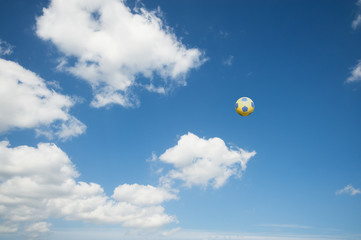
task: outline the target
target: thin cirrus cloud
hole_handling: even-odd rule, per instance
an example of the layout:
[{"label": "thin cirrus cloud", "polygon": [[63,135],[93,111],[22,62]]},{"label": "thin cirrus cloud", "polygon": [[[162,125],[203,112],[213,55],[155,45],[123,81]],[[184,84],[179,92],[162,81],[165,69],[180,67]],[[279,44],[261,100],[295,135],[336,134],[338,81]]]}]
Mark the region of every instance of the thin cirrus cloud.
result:
[{"label": "thin cirrus cloud", "polygon": [[232,66],[233,62],[234,56],[231,55],[223,61],[223,64],[227,66]]},{"label": "thin cirrus cloud", "polygon": [[[346,83],[358,82],[361,81],[361,61],[357,61],[359,62],[352,68],[351,75],[346,79]],[[352,22],[351,27],[355,30],[360,27],[361,23],[361,12],[360,14],[361,8],[361,0],[358,0],[356,4],[358,7],[358,13],[355,18]]]},{"label": "thin cirrus cloud", "polygon": [[75,100],[67,96],[58,93],[48,88],[43,79],[34,73],[22,67],[18,63],[6,60],[0,58],[0,81],[1,85],[0,92],[0,110],[2,114],[0,116],[0,133],[17,128],[23,129],[30,128],[35,128],[38,134],[44,134],[51,138],[54,136],[64,140],[82,134],[86,129],[85,125],[69,113],[70,108],[75,104]]},{"label": "thin cirrus cloud", "polygon": [[361,194],[361,190],[353,187],[353,186],[349,184],[349,185],[346,186],[342,189],[336,191],[336,195],[347,194],[353,196],[359,194]]},{"label": "thin cirrus cloud", "polygon": [[201,138],[192,133],[188,133],[180,137],[177,145],[166,150],[163,154],[158,157],[160,161],[168,164],[172,164],[174,168],[161,178],[161,183],[166,186],[171,186],[175,180],[180,180],[184,182],[186,186],[190,187],[195,186],[201,186],[205,187],[210,186],[216,189],[224,185],[231,176],[240,176],[242,172],[246,170],[247,164],[251,157],[253,157],[256,153],[255,151],[249,152],[240,148],[234,149],[227,147],[224,141],[218,137],[207,139]]},{"label": "thin cirrus cloud", "polygon": [[[352,68],[351,75],[346,79],[346,83],[358,82],[361,81],[361,61],[357,61],[359,62]],[[361,8],[361,0],[358,0],[356,4],[358,7],[358,12],[354,20],[353,20],[351,25],[354,30],[355,30],[360,27],[361,23],[361,12],[360,14]]]},{"label": "thin cirrus cloud", "polygon": [[258,226],[262,227],[277,228],[296,229],[309,229],[312,227],[303,225],[295,224],[262,224]]},{"label": "thin cirrus cloud", "polygon": [[361,61],[359,61],[357,65],[353,67],[352,71],[351,72],[351,76],[347,78],[346,83],[356,82],[361,81]]},{"label": "thin cirrus cloud", "polygon": [[[47,8],[43,8],[43,14],[36,19],[36,33],[41,39],[52,42],[64,56],[60,60],[58,69],[66,71],[88,82],[93,87],[94,97],[91,105],[98,108],[113,104],[117,104],[128,107],[136,105],[140,102],[132,91],[135,87],[143,87],[151,92],[164,93],[169,89],[175,86],[186,86],[185,76],[190,70],[199,66],[205,61],[204,54],[197,48],[188,48],[179,41],[169,27],[164,25],[160,16],[160,10],[154,11],[149,11],[144,8],[136,8],[132,10],[125,5],[124,1],[116,0],[95,0],[91,1],[73,0],[68,1],[52,0]],[[136,81],[139,76],[144,77],[143,82]],[[144,79],[148,80],[144,84]]]},{"label": "thin cirrus cloud", "polygon": [[359,13],[354,20],[352,22],[352,27],[353,29],[357,29],[361,24],[361,16]]},{"label": "thin cirrus cloud", "polygon": [[13,50],[12,50],[13,48],[14,47],[5,41],[1,39],[0,40],[0,56],[3,55],[8,55],[12,54]]},{"label": "thin cirrus cloud", "polygon": [[175,217],[167,215],[160,204],[166,201],[177,198],[176,193],[170,192],[159,187],[126,184],[118,186],[111,197],[106,195],[102,187],[95,183],[88,183],[75,180],[79,175],[74,165],[65,153],[54,144],[42,143],[35,147],[26,146],[10,147],[9,142],[3,140],[0,144],[0,198],[0,233],[10,233],[18,232],[41,233],[48,232],[51,225],[48,221],[49,218],[62,218],[68,220],[79,220],[88,222],[120,224],[127,227],[141,228],[158,227],[176,221]]},{"label": "thin cirrus cloud", "polygon": [[352,22],[352,24],[351,25],[354,30],[358,28],[361,24],[361,12],[360,14],[361,6],[361,0],[358,0],[356,4],[358,7],[359,8],[358,13],[355,18]]}]

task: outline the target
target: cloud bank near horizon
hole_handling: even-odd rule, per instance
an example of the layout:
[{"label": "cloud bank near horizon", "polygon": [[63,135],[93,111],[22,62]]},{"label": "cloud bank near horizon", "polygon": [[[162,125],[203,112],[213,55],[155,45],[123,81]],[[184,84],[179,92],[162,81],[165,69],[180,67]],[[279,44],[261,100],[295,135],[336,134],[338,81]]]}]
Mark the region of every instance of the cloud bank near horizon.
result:
[{"label": "cloud bank near horizon", "polygon": [[0,225],[0,233],[12,233],[20,231],[43,233],[48,232],[50,227],[49,218],[62,218],[66,220],[78,220],[86,222],[109,224],[119,224],[125,227],[144,228],[158,227],[176,221],[176,217],[164,214],[164,208],[159,204],[177,198],[176,193],[161,188],[148,185],[129,184],[119,185],[112,196],[107,196],[100,185],[92,182],[88,183],[76,180],[79,175],[74,165],[66,154],[54,144],[46,143],[40,143],[37,147],[21,146],[11,148],[8,141],[1,141],[0,146],[0,201],[0,217],[3,221]]},{"label": "cloud bank near horizon", "polygon": [[164,178],[179,179],[184,181],[188,187],[210,185],[214,188],[218,188],[224,185],[227,179],[240,171],[245,171],[247,162],[256,154],[241,149],[233,150],[227,147],[222,139],[218,138],[203,139],[191,133],[182,135],[176,146],[169,148],[158,158],[165,163],[172,164],[174,168],[160,179],[161,184],[157,186],[124,183],[116,187],[111,196],[106,195],[101,185],[91,182],[77,181],[79,174],[75,166],[64,151],[54,144],[48,143],[39,143],[36,147],[24,146],[11,147],[8,141],[0,141],[0,198],[0,217],[3,221],[0,225],[0,233],[10,233],[27,232],[33,234],[37,234],[49,232],[51,227],[50,218],[59,218],[71,221],[81,221],[102,224],[119,224],[125,227],[144,229],[161,227],[168,224],[177,222],[176,216],[172,216],[165,213],[165,209],[161,206],[165,201],[177,200],[179,190],[168,184],[164,184]]}]

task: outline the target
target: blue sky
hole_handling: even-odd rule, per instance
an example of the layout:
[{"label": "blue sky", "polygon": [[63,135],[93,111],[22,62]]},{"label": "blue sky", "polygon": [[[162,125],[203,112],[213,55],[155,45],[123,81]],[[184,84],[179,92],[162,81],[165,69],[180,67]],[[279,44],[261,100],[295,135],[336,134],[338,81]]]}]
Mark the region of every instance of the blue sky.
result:
[{"label": "blue sky", "polygon": [[[142,1],[96,0],[5,1],[0,2],[0,185],[0,239],[9,239],[127,239],[361,239],[361,126],[361,1],[250,1]],[[251,98],[256,106],[254,113],[246,118],[238,115],[234,109],[235,101],[244,96]]]}]

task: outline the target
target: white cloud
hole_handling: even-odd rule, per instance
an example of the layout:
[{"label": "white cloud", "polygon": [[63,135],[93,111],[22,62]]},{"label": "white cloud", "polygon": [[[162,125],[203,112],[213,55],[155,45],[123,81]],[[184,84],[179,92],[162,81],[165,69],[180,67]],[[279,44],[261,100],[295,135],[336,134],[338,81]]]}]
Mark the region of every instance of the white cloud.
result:
[{"label": "white cloud", "polygon": [[229,36],[229,33],[224,31],[220,30],[219,33],[221,36],[225,38]]},{"label": "white cloud", "polygon": [[[67,71],[87,81],[92,87],[95,95],[92,103],[93,107],[102,107],[111,104],[119,104],[123,106],[132,106],[137,104],[138,100],[132,93],[132,87],[141,86],[152,92],[164,93],[173,86],[181,86],[186,85],[185,76],[191,69],[199,66],[205,61],[200,50],[195,48],[187,49],[177,38],[170,28],[164,25],[161,19],[159,10],[155,11],[149,11],[144,8],[130,10],[122,0],[94,0],[90,1],[76,0],[70,0],[65,2],[61,0],[52,0],[48,8],[43,8],[43,15],[37,18],[36,33],[41,39],[51,41],[64,55],[57,69]],[[135,81],[142,75],[150,81],[146,84]],[[75,57],[74,64],[67,60],[71,57]]]},{"label": "white cloud", "polygon": [[0,39],[0,56],[3,55],[8,55],[12,54],[13,50],[12,52],[13,46],[4,41]]},{"label": "white cloud", "polygon": [[161,179],[161,182],[166,185],[172,183],[172,180],[177,179],[184,181],[187,186],[190,187],[194,185],[206,186],[210,185],[214,188],[218,188],[224,185],[229,178],[234,175],[240,175],[240,173],[246,169],[249,159],[255,155],[255,151],[249,152],[239,148],[234,150],[226,146],[223,140],[219,138],[211,138],[207,140],[199,137],[191,133],[182,136],[181,137],[176,146],[173,147],[166,150],[159,158],[163,162],[168,163],[173,165],[175,169],[171,170],[168,174]]},{"label": "white cloud", "polygon": [[[54,134],[63,139],[82,134],[86,129],[85,125],[73,116],[69,115],[69,109],[73,106],[75,101],[69,97],[58,93],[53,90],[48,89],[44,80],[31,71],[25,69],[17,63],[5,60],[0,58],[0,82],[1,86],[0,91],[0,133],[16,128],[45,128],[49,127],[58,128]],[[50,137],[52,136],[51,129],[48,129],[44,132]],[[42,131],[38,129],[39,134]]]},{"label": "white cloud", "polygon": [[10,223],[2,223],[0,226],[0,234],[5,233],[14,233],[18,231],[18,228],[16,224]]},{"label": "white cloud", "polygon": [[348,194],[353,196],[359,194],[361,194],[361,190],[359,189],[354,188],[353,186],[349,184],[350,185],[345,186],[344,188],[337,191],[336,190],[336,195],[344,194]]},{"label": "white cloud", "polygon": [[174,194],[173,194],[168,190],[161,188],[154,187],[150,185],[141,185],[135,184],[131,185],[127,184],[124,184],[117,187],[114,192],[113,198],[119,201],[124,201],[131,202],[138,205],[149,205],[160,204],[165,201],[175,199],[178,197]]},{"label": "white cloud", "polygon": [[171,230],[162,232],[162,236],[167,237],[168,237],[175,234],[176,233],[182,230],[180,227],[176,227],[178,228],[169,229]]},{"label": "white cloud", "polygon": [[352,22],[352,27],[353,29],[357,29],[360,25],[361,23],[361,15],[360,14],[358,15],[357,16]]},{"label": "white cloud", "polygon": [[[354,30],[358,28],[361,24],[361,14],[359,13],[358,13],[354,20],[353,20],[351,25]],[[361,6],[361,0],[358,0],[356,4],[359,8],[360,10]]]},{"label": "white cloud", "polygon": [[[346,83],[361,81],[361,61],[359,61],[357,65],[353,67],[353,68],[351,72],[351,76],[347,78]],[[361,0],[358,0],[356,4],[358,6],[359,10],[357,15],[353,21],[351,26],[355,31],[361,24],[361,12],[360,14],[361,8]]]},{"label": "white cloud", "polygon": [[76,240],[95,240],[102,239],[117,240],[122,239],[127,240],[142,239],[151,240],[155,239],[176,240],[206,240],[204,239],[213,240],[254,240],[337,240],[354,239],[355,236],[344,234],[344,235],[332,233],[331,235],[299,233],[299,231],[295,231],[292,233],[276,232],[270,233],[269,231],[264,233],[260,232],[254,233],[239,231],[233,232],[208,231],[193,229],[184,229],[176,228],[170,230],[164,234],[154,233],[150,233],[137,238],[136,236],[125,232],[120,229],[111,228],[101,229],[88,228],[86,229],[66,229],[63,231],[56,232],[52,235],[52,239],[57,240],[69,239]]},{"label": "white cloud", "polygon": [[230,66],[234,63],[233,62],[234,57],[232,55],[230,56],[225,60],[223,62],[224,65]]},{"label": "white cloud", "polygon": [[352,69],[351,76],[345,81],[348,83],[352,82],[361,81],[361,61],[359,61],[357,65]]},{"label": "white cloud", "polygon": [[174,193],[169,193],[164,189],[151,186],[131,185],[120,185],[115,189],[113,197],[107,196],[101,186],[95,183],[76,182],[76,178],[80,175],[73,164],[65,153],[54,144],[42,143],[36,147],[22,146],[11,148],[8,142],[2,141],[0,145],[0,218],[3,223],[0,227],[1,232],[27,231],[44,233],[48,231],[50,226],[47,220],[51,218],[63,218],[69,220],[78,220],[96,223],[112,223],[130,227],[140,228],[157,227],[176,221],[175,217],[170,216],[164,213],[164,208],[159,204],[177,197]]},{"label": "white cloud", "polygon": [[44,222],[35,222],[37,223],[33,223],[28,226],[25,231],[30,232],[36,232],[43,233],[48,232],[51,225],[50,223]]},{"label": "white cloud", "polygon": [[58,132],[56,132],[56,135],[61,139],[67,139],[71,137],[80,135],[85,132],[86,128],[86,126],[76,118],[72,116],[70,116],[67,120],[67,121],[62,122],[62,123]]},{"label": "white cloud", "polygon": [[258,225],[262,227],[281,228],[298,229],[308,229],[312,227],[308,226],[295,224],[261,224],[263,225]]}]

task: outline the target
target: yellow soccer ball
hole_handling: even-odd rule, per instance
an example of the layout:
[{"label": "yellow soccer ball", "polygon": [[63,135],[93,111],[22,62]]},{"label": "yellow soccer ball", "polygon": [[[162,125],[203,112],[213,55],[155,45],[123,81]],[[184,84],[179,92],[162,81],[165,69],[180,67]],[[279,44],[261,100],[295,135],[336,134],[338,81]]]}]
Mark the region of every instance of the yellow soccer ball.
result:
[{"label": "yellow soccer ball", "polygon": [[247,116],[251,114],[254,110],[255,106],[254,102],[249,98],[247,97],[243,97],[239,99],[238,99],[235,105],[235,110],[236,108],[237,113],[243,116]]}]

